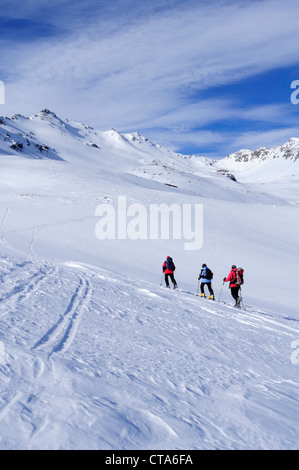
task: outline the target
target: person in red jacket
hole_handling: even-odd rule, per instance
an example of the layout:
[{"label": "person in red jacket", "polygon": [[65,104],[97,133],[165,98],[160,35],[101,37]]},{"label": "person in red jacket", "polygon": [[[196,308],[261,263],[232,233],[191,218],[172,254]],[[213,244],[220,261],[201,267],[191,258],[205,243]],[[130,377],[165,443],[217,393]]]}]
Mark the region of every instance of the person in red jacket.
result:
[{"label": "person in red jacket", "polygon": [[171,257],[169,256],[167,256],[166,260],[163,264],[162,268],[163,272],[165,275],[165,281],[166,287],[170,288],[168,278],[169,276],[173,284],[173,289],[177,288],[177,284],[175,279],[174,276],[175,266],[173,261]]},{"label": "person in red jacket", "polygon": [[231,294],[235,301],[235,307],[240,307],[240,304],[241,298],[239,295],[240,287],[240,283],[238,282],[237,275],[237,269],[236,265],[232,265],[231,270],[228,276],[226,276],[228,277],[223,279],[223,282],[230,282],[229,286],[231,290]]}]

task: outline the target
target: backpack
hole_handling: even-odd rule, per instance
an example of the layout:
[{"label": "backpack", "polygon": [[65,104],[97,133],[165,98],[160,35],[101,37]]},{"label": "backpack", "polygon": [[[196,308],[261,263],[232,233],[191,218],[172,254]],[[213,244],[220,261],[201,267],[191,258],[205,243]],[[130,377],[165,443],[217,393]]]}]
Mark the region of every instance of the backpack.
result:
[{"label": "backpack", "polygon": [[207,267],[206,266],[206,270],[205,277],[206,279],[211,280],[213,279],[213,272]]},{"label": "backpack", "polygon": [[235,284],[240,285],[242,285],[244,282],[243,273],[244,275],[244,269],[242,268],[237,268],[235,275]]},{"label": "backpack", "polygon": [[173,259],[169,257],[168,259],[167,257],[166,264],[166,269],[173,271],[175,270],[175,268],[174,264],[172,260]]}]

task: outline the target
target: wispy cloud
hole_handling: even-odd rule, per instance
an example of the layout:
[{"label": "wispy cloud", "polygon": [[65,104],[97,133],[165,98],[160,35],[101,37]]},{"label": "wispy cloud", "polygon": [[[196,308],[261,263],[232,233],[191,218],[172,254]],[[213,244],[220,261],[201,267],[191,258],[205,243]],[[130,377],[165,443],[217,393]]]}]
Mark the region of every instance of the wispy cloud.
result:
[{"label": "wispy cloud", "polygon": [[262,147],[272,147],[280,145],[288,140],[292,137],[298,137],[298,127],[288,127],[284,129],[279,129],[264,131],[260,131],[244,132],[239,135],[234,137],[233,144],[235,150],[249,148],[252,150],[258,149]]},{"label": "wispy cloud", "polygon": [[[145,2],[108,2],[111,6],[103,8],[103,2],[83,2],[86,13],[80,21],[80,13],[83,7],[76,2],[68,26],[69,34],[62,39],[58,36],[44,37],[42,42],[28,46],[19,42],[17,47],[4,51],[2,69],[7,79],[7,111],[32,113],[45,106],[52,108],[58,113],[104,128],[114,127],[120,130],[146,129],[156,135],[160,126],[161,144],[171,141],[176,144],[178,131],[182,132],[182,141],[199,142],[202,136],[216,136],[220,132],[204,128],[212,123],[239,120],[274,122],[279,126],[278,111],[283,111],[285,118],[291,123],[293,117],[283,105],[274,102],[270,105],[247,105],[243,110],[240,101],[230,97],[221,99],[211,95],[211,90],[232,85],[240,81],[273,69],[297,64],[299,36],[298,23],[299,5],[297,0],[287,0],[282,3],[276,0],[230,2],[222,1],[184,3],[171,1],[169,9],[166,2],[162,2],[159,9],[157,1],[149,10],[145,10]],[[57,19],[52,10],[47,19],[61,28],[61,19]],[[58,8],[62,3],[64,13],[69,10],[65,2],[55,1],[54,6]]]}]

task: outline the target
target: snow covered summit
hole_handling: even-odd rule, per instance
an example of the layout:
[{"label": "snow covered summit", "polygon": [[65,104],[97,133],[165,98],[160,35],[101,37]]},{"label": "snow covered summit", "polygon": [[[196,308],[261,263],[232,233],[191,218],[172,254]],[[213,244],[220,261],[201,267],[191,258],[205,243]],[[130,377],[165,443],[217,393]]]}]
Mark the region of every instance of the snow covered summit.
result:
[{"label": "snow covered summit", "polygon": [[257,160],[263,161],[273,159],[279,158],[283,159],[296,161],[299,157],[299,138],[291,138],[290,140],[281,146],[276,146],[272,148],[263,147],[259,149],[254,151],[247,149],[241,150],[237,152],[226,157],[229,160],[233,159],[239,162],[251,162]]},{"label": "snow covered summit", "polygon": [[240,182],[251,182],[266,183],[284,180],[293,183],[297,182],[299,177],[299,138],[293,138],[281,146],[276,146],[272,148],[263,147],[257,150],[244,149],[227,156],[215,164],[226,170],[234,173]]}]

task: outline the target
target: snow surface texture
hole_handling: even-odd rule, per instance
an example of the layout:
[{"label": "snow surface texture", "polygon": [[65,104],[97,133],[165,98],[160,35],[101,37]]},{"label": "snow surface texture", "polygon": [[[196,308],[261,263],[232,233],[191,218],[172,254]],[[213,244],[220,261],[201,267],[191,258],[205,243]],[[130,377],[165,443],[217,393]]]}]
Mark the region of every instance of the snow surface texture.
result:
[{"label": "snow surface texture", "polygon": [[[220,161],[214,161],[201,157],[178,155],[152,143],[137,133],[122,135],[115,131],[100,132],[69,120],[63,121],[48,110],[31,117],[0,118],[0,278],[1,282],[0,321],[0,441],[0,449],[298,449],[298,382],[299,366],[295,347],[299,339],[297,287],[299,218],[298,164],[299,139],[293,139],[280,149],[263,150],[248,159],[249,151],[241,151]],[[185,251],[183,240],[98,240],[95,235],[97,220],[95,213],[98,204],[116,205],[119,196],[126,196],[128,204],[204,204],[204,243],[199,251]],[[233,263],[245,268],[245,283],[242,289],[245,310],[235,310],[227,285],[221,290],[223,277],[227,275]],[[200,267],[204,261],[214,272],[213,286],[218,303],[196,297]],[[161,286],[161,266],[167,255],[171,255],[177,267],[175,274],[180,290],[174,291]]]}]

